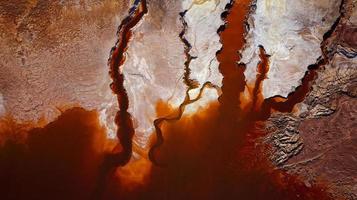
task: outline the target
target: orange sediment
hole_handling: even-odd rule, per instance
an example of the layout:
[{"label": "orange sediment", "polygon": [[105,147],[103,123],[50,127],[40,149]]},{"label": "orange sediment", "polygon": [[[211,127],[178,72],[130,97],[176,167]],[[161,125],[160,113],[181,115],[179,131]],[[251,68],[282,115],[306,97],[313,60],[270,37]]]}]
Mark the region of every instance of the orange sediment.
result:
[{"label": "orange sediment", "polygon": [[[305,77],[302,85],[286,99],[272,98],[264,101],[262,94],[262,85],[269,69],[269,61],[264,49],[260,47],[260,62],[258,66],[256,80],[254,86],[247,86],[244,74],[245,66],[239,63],[240,58],[238,52],[244,47],[245,21],[250,9],[251,0],[238,0],[228,5],[227,11],[222,15],[226,22],[225,28],[221,30],[220,35],[223,48],[217,55],[220,71],[223,76],[222,93],[218,101],[212,103],[192,116],[182,116],[185,106],[198,100],[205,87],[215,87],[209,83],[204,84],[197,98],[191,100],[188,95],[177,110],[164,103],[158,101],[157,108],[158,116],[167,116],[157,119],[154,123],[158,137],[152,145],[151,159],[160,163],[165,163],[165,167],[155,166],[144,157],[131,159],[133,149],[132,140],[134,133],[133,123],[128,110],[129,103],[127,94],[123,85],[124,77],[121,70],[132,29],[147,11],[145,0],[142,0],[138,8],[131,17],[124,19],[118,30],[118,41],[111,53],[110,64],[110,74],[113,81],[111,88],[118,98],[119,108],[115,121],[118,126],[118,136],[120,144],[108,153],[104,129],[100,127],[96,113],[75,109],[64,112],[61,117],[43,128],[29,131],[31,135],[28,142],[29,150],[20,145],[5,144],[0,151],[0,180],[7,180],[1,184],[0,190],[6,195],[4,199],[10,199],[15,192],[21,200],[29,197],[51,199],[168,199],[173,200],[190,199],[239,199],[248,200],[253,199],[280,200],[309,199],[329,199],[321,186],[306,187],[298,178],[274,169],[263,152],[255,147],[255,139],[265,133],[263,128],[259,127],[264,119],[268,118],[273,110],[290,112],[296,103],[301,102],[309,90],[311,81],[316,75],[316,71],[310,70]],[[189,66],[190,56],[187,48],[185,53],[187,57],[185,81],[189,89],[194,87],[194,83],[189,76]],[[247,98],[243,100],[242,95],[248,87],[251,91]],[[19,166],[17,157],[22,159]],[[60,190],[55,186],[63,186]],[[184,37],[180,36],[184,43]]]}]

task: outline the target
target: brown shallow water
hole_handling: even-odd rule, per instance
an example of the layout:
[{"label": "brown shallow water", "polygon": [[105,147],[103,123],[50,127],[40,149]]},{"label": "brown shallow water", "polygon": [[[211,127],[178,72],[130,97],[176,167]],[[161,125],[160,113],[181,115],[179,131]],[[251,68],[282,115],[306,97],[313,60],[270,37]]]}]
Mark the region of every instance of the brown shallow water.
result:
[{"label": "brown shallow water", "polygon": [[[26,132],[27,138],[22,142],[15,139],[6,141],[0,148],[0,188],[2,199],[151,199],[273,199],[329,199],[322,185],[307,187],[297,178],[273,168],[268,159],[265,151],[268,147],[256,147],[254,141],[260,136],[264,135],[264,120],[274,110],[279,110],[278,100],[263,101],[261,93],[261,85],[269,68],[269,58],[261,47],[261,62],[257,67],[258,75],[254,86],[246,86],[244,72],[245,66],[236,64],[240,59],[237,53],[244,45],[244,23],[251,1],[243,0],[230,5],[230,12],[222,15],[227,21],[226,29],[221,28],[220,33],[223,49],[216,54],[220,64],[219,69],[223,76],[222,94],[217,102],[211,103],[207,108],[199,110],[195,115],[182,117],[178,120],[160,123],[160,128],[164,141],[157,146],[154,156],[159,163],[165,163],[165,167],[153,165],[146,157],[134,160],[123,166],[127,162],[132,150],[131,140],[134,133],[130,116],[127,111],[128,101],[123,84],[123,77],[118,70],[124,60],[123,56],[130,37],[130,30],[138,21],[134,19],[123,23],[122,37],[124,41],[117,46],[112,55],[117,58],[110,61],[113,92],[118,95],[118,100],[121,110],[117,115],[116,122],[120,128],[117,133],[121,143],[114,148],[112,143],[105,138],[105,130],[99,125],[97,113],[76,108],[65,111],[58,119],[42,128],[32,129]],[[289,101],[287,108],[281,107],[282,111],[290,111],[297,102],[302,101],[310,86],[306,85],[296,99],[293,94],[281,102]],[[161,117],[177,111],[165,103],[157,102],[157,116]],[[16,126],[0,133],[6,135],[12,135]],[[242,99],[243,92],[250,89],[251,94]],[[141,18],[145,8],[134,16]],[[153,136],[151,146],[155,146],[157,139]]]},{"label": "brown shallow water", "polygon": [[[220,104],[212,104],[209,108],[190,118],[183,118],[175,123],[165,124],[162,128],[165,138],[165,142],[159,150],[159,159],[167,163],[167,167],[156,167],[144,159],[131,162],[123,168],[116,171],[110,178],[106,179],[105,188],[100,199],[216,199],[220,198],[231,199],[326,199],[323,187],[319,186],[307,187],[295,177],[287,175],[282,172],[274,170],[261,152],[254,147],[254,143],[249,143],[259,131],[250,125],[241,125],[233,126],[220,110]],[[106,141],[104,130],[100,127],[96,113],[76,108],[65,112],[55,121],[42,128],[33,129],[27,132],[28,137],[25,143],[19,143],[15,141],[9,141],[2,145],[0,152],[0,164],[1,190],[2,199],[93,199],[92,193],[96,190],[97,180],[105,156],[112,145]],[[161,110],[165,110],[162,104]],[[253,134],[253,138],[248,137]]]}]

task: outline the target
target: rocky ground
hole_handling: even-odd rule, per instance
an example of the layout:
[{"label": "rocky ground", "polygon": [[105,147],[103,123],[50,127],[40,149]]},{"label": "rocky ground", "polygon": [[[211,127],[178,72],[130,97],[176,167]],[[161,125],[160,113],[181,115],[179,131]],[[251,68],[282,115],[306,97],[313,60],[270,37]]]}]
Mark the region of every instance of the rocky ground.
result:
[{"label": "rocky ground", "polygon": [[[330,193],[337,199],[357,199],[357,126],[356,122],[357,100],[357,0],[254,0],[246,22],[245,47],[238,52],[241,57],[240,63],[246,66],[244,73],[247,85],[254,83],[258,74],[256,68],[260,60],[259,46],[263,47],[269,59],[269,70],[262,84],[263,98],[286,97],[297,89],[307,71],[311,70],[317,73],[317,78],[310,83],[311,89],[304,101],[296,105],[292,113],[273,113],[266,123],[267,136],[263,140],[272,147],[271,159],[276,167],[301,178],[308,187],[316,183],[327,184]],[[67,108],[78,107],[99,112],[101,124],[105,126],[109,138],[115,138],[114,116],[118,108],[116,99],[109,87],[108,64],[109,52],[117,39],[115,33],[120,22],[128,13],[132,0],[53,0],[1,0],[0,5],[0,47],[0,100],[0,116],[6,119],[10,118],[19,123],[30,122],[39,125],[44,125],[56,119]],[[123,65],[124,83],[130,101],[128,111],[132,115],[136,133],[133,143],[145,148],[154,129],[153,121],[159,116],[159,103],[163,102],[176,109],[184,101],[187,89],[191,79],[195,87],[187,93],[191,99],[195,98],[204,84],[208,81],[217,87],[205,90],[200,100],[187,107],[184,113],[189,115],[217,100],[220,94],[218,87],[222,86],[222,77],[216,55],[222,46],[218,32],[224,23],[222,17],[229,0],[148,0],[148,12],[133,30],[133,34],[126,52],[126,61]],[[0,120],[0,135],[3,127]]]},{"label": "rocky ground", "polygon": [[108,86],[110,82],[107,63],[110,49],[114,45],[116,28],[128,10],[129,1],[99,1],[95,0],[81,1],[48,1],[44,0],[26,1],[11,1],[0,1],[0,45],[4,48],[0,49],[0,110],[0,115],[10,116],[18,122],[31,122],[36,123],[42,119],[46,122],[52,121],[60,115],[62,110],[75,106],[79,106],[89,109],[95,109],[102,113],[102,121],[104,125],[113,126],[112,119],[115,112],[116,102]]},{"label": "rocky ground", "polygon": [[278,167],[288,171],[289,173],[298,174],[302,176],[306,184],[310,185],[317,182],[326,182],[333,183],[329,186],[330,191],[338,199],[342,198],[353,199],[357,199],[357,181],[356,177],[357,171],[357,161],[356,157],[357,145],[357,126],[356,122],[357,106],[356,94],[357,82],[357,48],[356,41],[357,25],[355,7],[357,6],[356,1],[345,1],[341,9],[341,14],[340,18],[336,23],[337,26],[332,29],[330,34],[322,44],[322,49],[328,61],[327,64],[319,66],[317,71],[318,77],[312,84],[312,90],[308,95],[303,102],[297,105],[297,112],[289,114],[274,114],[269,120],[267,127],[270,133],[268,141],[273,144],[273,151],[272,158]]}]

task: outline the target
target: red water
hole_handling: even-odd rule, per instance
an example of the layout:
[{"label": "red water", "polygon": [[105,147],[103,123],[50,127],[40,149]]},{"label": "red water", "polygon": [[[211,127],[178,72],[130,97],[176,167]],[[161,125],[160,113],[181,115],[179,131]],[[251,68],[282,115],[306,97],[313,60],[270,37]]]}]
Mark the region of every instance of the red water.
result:
[{"label": "red water", "polygon": [[[177,111],[161,101],[157,106],[158,117],[170,115],[174,111],[174,117],[162,117],[154,122],[159,138],[153,138],[151,159],[157,164],[164,163],[164,167],[154,165],[144,158],[128,162],[132,152],[132,139],[134,132],[130,115],[127,111],[129,102],[123,83],[124,78],[120,68],[125,59],[124,55],[131,33],[131,29],[146,12],[146,2],[142,1],[142,6],[133,18],[128,18],[123,21],[118,33],[120,39],[113,50],[110,62],[110,74],[113,80],[111,87],[117,96],[120,107],[115,120],[119,128],[117,133],[120,143],[114,151],[105,139],[104,130],[99,126],[98,117],[95,113],[77,109],[68,110],[55,121],[42,128],[29,130],[26,143],[7,142],[0,150],[0,189],[3,199],[145,199],[168,199],[173,200],[190,199],[230,199],[255,200],[329,199],[322,186],[307,187],[297,178],[274,169],[264,152],[265,147],[255,148],[255,140],[264,134],[264,120],[275,110],[290,112],[296,103],[301,102],[308,91],[315,74],[312,70],[305,77],[302,85],[286,99],[272,98],[264,101],[261,92],[262,84],[269,69],[269,57],[261,47],[260,50],[261,61],[257,68],[256,83],[252,87],[246,84],[244,74],[245,65],[237,65],[240,59],[238,52],[244,45],[244,24],[251,1],[241,0],[233,4],[229,13],[225,13],[227,26],[220,34],[223,49],[217,53],[217,58],[220,63],[219,69],[223,77],[222,94],[217,102],[211,104],[190,117],[181,115],[186,105],[196,100],[186,99]],[[247,89],[251,91],[247,98],[242,98],[242,94]]]},{"label": "red water", "polygon": [[20,129],[14,126],[0,130],[2,136],[6,135],[13,139],[7,141],[0,148],[0,199],[5,200],[46,200],[44,199],[58,200],[69,199],[67,200],[89,199],[94,188],[100,165],[103,159],[103,154],[106,143],[106,131],[100,126],[97,113],[86,111],[83,109],[75,108],[65,112],[55,121],[47,125],[43,128],[36,128],[23,133],[27,135],[26,142],[23,143],[14,138],[15,128]]},{"label": "red water", "polygon": [[133,125],[132,118],[129,112],[127,112],[129,105],[129,101],[128,96],[126,90],[124,86],[124,76],[121,67],[125,60],[125,53],[127,49],[129,40],[130,40],[132,33],[131,29],[136,25],[147,12],[146,0],[141,0],[139,7],[136,11],[132,16],[130,15],[123,20],[118,29],[118,34],[117,32],[118,40],[116,46],[112,48],[111,56],[109,62],[110,69],[109,73],[113,81],[110,85],[113,93],[117,95],[119,110],[116,115],[115,122],[118,128],[117,132],[117,136],[121,146],[116,149],[121,148],[121,151],[113,155],[112,161],[114,165],[124,165],[129,162],[132,152],[132,139],[134,135],[135,131]]},{"label": "red water", "polygon": [[[250,5],[250,1],[245,1],[238,1],[232,6],[226,20],[227,26],[220,35],[223,48],[217,55],[220,64],[219,69],[223,76],[222,94],[219,98],[219,102],[211,104],[207,109],[201,110],[193,116],[188,117],[182,116],[178,119],[161,124],[159,130],[165,139],[157,149],[156,159],[162,163],[166,163],[165,167],[153,167],[146,180],[144,187],[132,194],[131,198],[146,197],[150,199],[327,199],[327,197],[319,187],[307,188],[295,177],[290,176],[282,172],[273,170],[267,159],[258,151],[252,148],[251,140],[265,133],[257,128],[256,120],[266,116],[258,107],[258,102],[262,103],[261,86],[268,70],[268,57],[261,47],[261,61],[257,68],[258,73],[252,96],[249,100],[253,102],[250,109],[246,110],[241,108],[242,101],[241,96],[247,86],[245,82],[244,71],[245,66],[237,64],[239,59],[238,51],[244,46],[244,21]],[[171,113],[173,109],[167,106],[166,111],[161,104],[158,113]]]}]

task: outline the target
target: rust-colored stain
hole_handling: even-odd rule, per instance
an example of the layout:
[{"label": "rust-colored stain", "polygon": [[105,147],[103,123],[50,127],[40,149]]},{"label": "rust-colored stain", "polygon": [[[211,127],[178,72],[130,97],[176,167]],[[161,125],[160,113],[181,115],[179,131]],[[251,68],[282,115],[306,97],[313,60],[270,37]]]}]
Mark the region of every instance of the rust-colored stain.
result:
[{"label": "rust-colored stain", "polygon": [[[154,124],[160,138],[153,137],[151,145],[151,162],[145,157],[130,161],[132,154],[132,139],[135,132],[132,120],[128,110],[129,100],[123,84],[124,77],[121,71],[121,66],[125,60],[124,54],[131,36],[131,30],[140,20],[147,11],[146,1],[142,0],[133,14],[124,19],[118,30],[118,42],[112,51],[110,61],[110,75],[113,81],[111,88],[118,98],[119,110],[114,121],[118,126],[117,135],[121,145],[114,145],[105,139],[105,130],[99,125],[97,113],[77,108],[66,111],[55,121],[42,128],[33,129],[27,132],[28,138],[24,144],[9,141],[0,148],[0,159],[1,199],[127,199],[168,199],[173,200],[190,199],[227,199],[258,200],[329,199],[323,186],[308,187],[297,178],[273,168],[261,148],[255,148],[254,140],[265,133],[260,127],[274,110],[290,112],[297,103],[302,101],[310,88],[310,84],[317,74],[313,69],[307,72],[300,87],[286,99],[278,97],[264,100],[262,94],[262,85],[269,69],[269,56],[265,53],[264,48],[260,46],[260,57],[261,61],[257,67],[257,75],[255,85],[247,86],[244,74],[245,66],[239,63],[240,58],[238,52],[244,47],[245,21],[251,5],[251,0],[241,0],[227,5],[227,12],[222,14],[227,26],[219,30],[223,48],[217,54],[217,58],[220,63],[219,70],[223,76],[222,93],[218,100],[191,116],[183,116],[184,106],[195,101],[187,98],[177,111],[163,102],[158,102],[157,107],[158,116],[166,116],[173,112],[180,113],[171,118],[159,118]],[[188,71],[185,80],[188,85],[193,84]],[[248,97],[241,98],[245,90],[250,90]],[[211,85],[207,83],[201,88],[201,93],[204,88]],[[164,166],[156,165],[165,162]]]},{"label": "rust-colored stain", "polygon": [[110,86],[112,89],[113,93],[117,95],[118,102],[119,106],[119,110],[116,115],[115,122],[118,126],[117,135],[118,139],[120,143],[122,150],[114,155],[112,161],[116,165],[125,165],[130,159],[132,152],[132,139],[135,132],[131,116],[129,112],[127,112],[129,105],[129,101],[128,96],[126,90],[124,86],[124,76],[121,67],[125,60],[125,53],[127,49],[129,40],[130,40],[132,33],[131,29],[138,23],[147,11],[146,2],[147,1],[143,0],[139,4],[139,8],[132,12],[135,14],[131,14],[123,20],[118,29],[117,36],[118,34],[118,40],[115,46],[113,47],[109,61],[110,69],[109,73],[113,81]]}]

